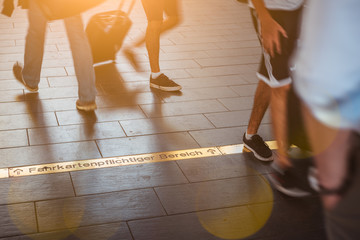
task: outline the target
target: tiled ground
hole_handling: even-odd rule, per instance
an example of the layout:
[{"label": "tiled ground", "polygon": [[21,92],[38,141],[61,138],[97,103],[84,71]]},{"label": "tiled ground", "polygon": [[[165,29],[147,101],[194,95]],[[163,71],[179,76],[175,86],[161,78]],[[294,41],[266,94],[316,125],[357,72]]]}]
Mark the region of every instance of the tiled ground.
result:
[{"label": "tiled ground", "polygon": [[[247,6],[234,0],[183,0],[182,9],[184,20],[180,26],[163,36],[161,44],[161,66],[164,72],[184,87],[179,93],[167,93],[150,90],[148,84],[149,69],[145,47],[136,50],[143,72],[135,72],[120,52],[116,64],[97,67],[98,109],[92,115],[76,111],[77,85],[66,35],[61,21],[50,22],[48,30],[46,46],[39,94],[30,94],[13,78],[12,63],[23,60],[24,40],[27,27],[26,10],[17,9],[12,18],[0,17],[0,168],[155,152],[235,144],[241,143],[252,105],[252,100],[257,81],[254,75],[260,54],[259,44],[251,24]],[[325,239],[320,205],[316,196],[303,199],[290,199],[272,191],[266,179],[268,165],[256,162],[249,154],[233,155],[75,172],[6,179],[0,179],[0,239],[16,240],[35,239],[80,239],[191,240],[232,239]],[[146,20],[138,0],[131,15],[133,25],[124,44],[129,43],[145,32]],[[109,0],[100,6],[84,14],[85,23],[94,13],[116,8],[118,0]],[[259,131],[266,140],[272,140],[269,118],[267,114]]]}]

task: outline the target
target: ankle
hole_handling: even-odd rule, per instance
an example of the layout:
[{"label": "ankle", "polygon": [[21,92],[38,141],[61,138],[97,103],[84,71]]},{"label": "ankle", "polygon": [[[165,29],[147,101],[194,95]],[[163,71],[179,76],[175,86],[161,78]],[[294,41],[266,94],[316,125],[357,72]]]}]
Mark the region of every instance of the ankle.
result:
[{"label": "ankle", "polygon": [[162,73],[163,72],[155,72],[157,73],[152,72],[151,74],[151,78],[153,78],[154,79],[159,77]]},{"label": "ankle", "polygon": [[245,138],[248,140],[250,140],[252,136],[256,135],[254,134],[249,134],[247,131],[245,134]]}]

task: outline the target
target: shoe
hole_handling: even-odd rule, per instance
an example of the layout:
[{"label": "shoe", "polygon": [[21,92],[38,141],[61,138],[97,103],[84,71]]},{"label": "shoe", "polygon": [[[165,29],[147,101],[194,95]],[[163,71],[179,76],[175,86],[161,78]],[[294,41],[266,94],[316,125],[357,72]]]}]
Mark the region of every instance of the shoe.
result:
[{"label": "shoe", "polygon": [[76,103],[76,107],[78,110],[85,111],[93,111],[98,108],[97,107],[97,106],[95,101],[89,102],[82,102],[79,100],[77,100]]},{"label": "shoe", "polygon": [[303,179],[300,178],[295,174],[296,169],[294,167],[287,169],[282,169],[274,162],[271,166],[273,172],[268,175],[269,180],[275,189],[284,194],[291,197],[304,197],[308,196],[312,194],[312,192],[306,184],[304,184]]},{"label": "shoe", "polygon": [[23,68],[19,62],[16,62],[13,66],[13,73],[17,81],[21,83],[28,91],[33,92],[38,92],[38,87],[32,87],[27,84],[23,78],[22,72]]},{"label": "shoe", "polygon": [[135,55],[133,51],[128,48],[127,48],[123,50],[124,54],[124,55],[130,63],[134,69],[138,72],[140,71],[140,66],[138,62],[138,60]]},{"label": "shoe", "polygon": [[246,134],[244,134],[243,139],[244,146],[254,154],[255,158],[256,158],[261,161],[272,161],[273,159],[273,155],[271,150],[267,144],[264,141],[258,134],[253,135],[249,141],[246,137]]},{"label": "shoe", "polygon": [[182,87],[167,77],[166,75],[162,74],[160,76],[154,79],[151,76],[150,79],[150,87],[162,90],[163,91],[178,91],[182,89]]},{"label": "shoe", "polygon": [[308,171],[308,180],[311,187],[314,191],[319,192],[320,192],[320,189],[318,180],[317,175],[318,177],[318,172],[316,168],[317,167],[310,167]]}]

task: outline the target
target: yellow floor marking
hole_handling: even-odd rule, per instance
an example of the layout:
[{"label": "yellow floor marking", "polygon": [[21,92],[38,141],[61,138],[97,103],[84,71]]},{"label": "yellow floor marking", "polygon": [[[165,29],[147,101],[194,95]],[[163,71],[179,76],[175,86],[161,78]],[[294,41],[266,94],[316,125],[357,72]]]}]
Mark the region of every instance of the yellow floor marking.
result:
[{"label": "yellow floor marking", "polygon": [[9,176],[8,172],[8,168],[2,168],[4,169],[0,169],[0,178],[8,178]]},{"label": "yellow floor marking", "polygon": [[[130,165],[159,162],[181,160],[197,158],[232,154],[236,154],[244,152],[244,144],[237,144],[235,145],[230,145],[215,147],[202,148],[172,151],[144,154],[114,157],[73,161],[36,165],[13,167],[0,169],[0,178],[7,178],[55,173],[69,172],[105,168]],[[271,149],[275,149],[276,145],[275,140],[267,142]]]}]

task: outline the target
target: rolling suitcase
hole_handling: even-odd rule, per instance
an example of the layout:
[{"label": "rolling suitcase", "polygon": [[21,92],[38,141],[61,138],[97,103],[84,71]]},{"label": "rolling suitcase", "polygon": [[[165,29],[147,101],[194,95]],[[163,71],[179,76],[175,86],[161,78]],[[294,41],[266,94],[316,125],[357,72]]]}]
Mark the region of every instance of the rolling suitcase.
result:
[{"label": "rolling suitcase", "polygon": [[114,62],[116,58],[116,54],[120,49],[122,45],[124,39],[132,24],[130,18],[128,17],[134,5],[135,0],[130,3],[129,8],[127,12],[121,10],[124,4],[124,0],[122,0],[118,9],[118,10],[103,12],[96,14],[90,18],[89,22],[85,30],[91,47],[94,66],[98,65]]}]

